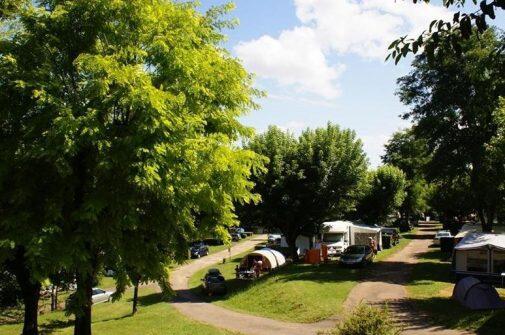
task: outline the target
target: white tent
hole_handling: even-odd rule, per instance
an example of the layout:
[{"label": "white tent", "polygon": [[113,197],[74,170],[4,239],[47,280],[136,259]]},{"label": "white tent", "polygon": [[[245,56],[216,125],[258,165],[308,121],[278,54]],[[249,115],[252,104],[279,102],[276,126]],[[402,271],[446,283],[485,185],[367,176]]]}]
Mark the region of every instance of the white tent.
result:
[{"label": "white tent", "polygon": [[252,267],[253,260],[261,260],[263,264],[263,271],[268,271],[275,268],[279,267],[285,264],[286,262],[285,258],[283,254],[275,250],[267,248],[262,249],[253,251],[244,257],[241,262],[241,266],[248,269]]},{"label": "white tent", "polygon": [[454,247],[453,262],[453,268],[457,275],[471,275],[479,277],[501,277],[501,274],[505,272],[505,234],[496,234],[486,233],[470,232]]}]

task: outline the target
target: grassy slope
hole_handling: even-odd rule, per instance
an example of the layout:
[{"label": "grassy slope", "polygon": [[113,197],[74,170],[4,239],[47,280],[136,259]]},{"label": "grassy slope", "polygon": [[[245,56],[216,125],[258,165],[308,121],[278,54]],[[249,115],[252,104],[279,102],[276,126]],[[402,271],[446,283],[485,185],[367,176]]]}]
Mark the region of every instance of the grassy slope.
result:
[{"label": "grassy slope", "polygon": [[[230,294],[223,297],[208,298],[208,300],[227,308],[252,314],[277,319],[296,322],[315,322],[339,313],[342,305],[350,291],[365,273],[359,269],[351,269],[343,268],[335,264],[326,264],[318,266],[314,266],[303,264],[295,264],[284,267],[275,272],[256,281],[239,281],[235,279],[234,269],[243,255],[239,255],[230,262],[211,266],[221,270],[227,281]],[[382,252],[377,257],[377,261],[381,261],[404,248],[412,238],[412,234],[405,234],[398,245]],[[200,291],[200,280],[208,269],[203,269],[190,278],[190,287]]]},{"label": "grassy slope", "polygon": [[[186,319],[161,298],[161,294],[155,292],[153,288],[144,287],[140,288],[139,313],[133,317],[130,316],[132,290],[128,291],[123,299],[114,303],[104,303],[93,306],[93,333],[97,335],[136,335],[140,334],[147,335],[189,335],[193,334],[214,335],[228,335],[232,333]],[[73,334],[73,320],[65,316],[62,311],[41,315],[39,319],[41,334]],[[22,324],[10,324],[0,326],[0,335],[20,335]]]},{"label": "grassy slope", "polygon": [[[413,269],[413,274],[411,282],[407,287],[409,296],[419,309],[429,313],[436,323],[452,329],[466,329],[475,331],[479,334],[495,335],[503,334],[505,327],[505,311],[471,311],[464,308],[455,301],[451,299],[452,291],[454,284],[451,282],[452,278],[450,271],[451,267],[450,262],[440,260],[448,256],[442,254],[437,249],[433,249],[421,256],[420,261]],[[501,295],[504,296],[505,291],[501,290]]]}]

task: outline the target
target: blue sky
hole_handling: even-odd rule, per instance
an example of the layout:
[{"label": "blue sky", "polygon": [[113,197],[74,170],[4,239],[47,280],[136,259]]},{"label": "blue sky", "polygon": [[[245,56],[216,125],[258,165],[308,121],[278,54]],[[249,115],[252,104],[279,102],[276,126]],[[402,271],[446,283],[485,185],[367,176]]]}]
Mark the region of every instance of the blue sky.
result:
[{"label": "blue sky", "polygon": [[[407,122],[397,117],[406,110],[395,95],[397,78],[409,72],[409,61],[403,61],[397,66],[384,62],[387,46],[394,38],[402,34],[416,34],[428,26],[433,18],[452,18],[451,11],[436,5],[413,5],[411,1],[391,0],[235,0],[236,9],[231,15],[239,19],[240,25],[233,30],[227,31],[228,39],[225,45],[230,52],[241,59],[248,70],[256,75],[255,86],[267,91],[268,97],[259,101],[261,108],[242,118],[243,123],[256,128],[260,133],[270,125],[276,125],[298,134],[303,128],[324,126],[328,121],[354,130],[362,140],[372,166],[379,165],[384,144],[394,131],[408,126]],[[223,0],[202,0],[202,9],[227,2]],[[502,12],[494,24],[505,28],[505,19]]]}]

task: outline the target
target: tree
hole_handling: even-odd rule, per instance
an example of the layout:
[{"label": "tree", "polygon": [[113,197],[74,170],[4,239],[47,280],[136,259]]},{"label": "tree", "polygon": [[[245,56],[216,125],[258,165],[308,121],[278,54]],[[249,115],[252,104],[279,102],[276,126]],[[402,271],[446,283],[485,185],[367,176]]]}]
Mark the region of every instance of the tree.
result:
[{"label": "tree", "polygon": [[[452,21],[447,21],[443,19],[435,20],[430,23],[429,28],[416,37],[403,36],[392,42],[389,47],[390,53],[385,60],[391,58],[396,64],[410,53],[416,54],[419,52],[425,54],[428,58],[432,58],[436,53],[441,51],[446,52],[450,51],[455,55],[459,56],[464,50],[462,44],[467,40],[471,38],[477,38],[489,29],[488,21],[496,18],[495,11],[505,10],[505,0],[472,0],[471,3],[479,6],[472,12],[463,12],[460,10],[454,13]],[[461,0],[443,0],[443,5],[448,8],[454,7],[459,9],[471,1]],[[415,3],[420,2],[429,3],[431,0],[411,0]],[[504,51],[503,45],[498,50]]]},{"label": "tree", "polygon": [[200,230],[212,231],[225,238],[228,226],[235,225],[234,204],[259,200],[250,191],[253,185],[248,178],[261,168],[262,159],[252,152],[238,148],[235,144],[240,138],[249,136],[251,131],[239,124],[238,117],[256,105],[253,100],[259,93],[251,87],[250,76],[237,61],[221,47],[223,37],[219,29],[228,24],[219,17],[231,7],[213,8],[206,14],[200,14],[194,4],[165,1],[46,0],[30,2],[18,7],[1,21],[0,54],[0,246],[18,266],[24,286],[32,290],[31,301],[25,301],[25,334],[37,334],[36,306],[41,279],[62,268],[77,275],[75,335],[91,335],[91,291],[98,272],[105,266],[120,270],[116,278],[119,286],[125,286],[127,266],[143,272],[149,267],[148,275],[166,279],[165,264],[186,255],[188,241]]},{"label": "tree", "polygon": [[426,201],[429,187],[424,175],[424,169],[430,158],[427,148],[426,142],[422,139],[416,138],[412,129],[407,129],[395,133],[385,146],[385,153],[382,157],[383,162],[396,167],[400,169],[404,172],[406,180],[405,189],[405,197],[400,207],[400,212],[403,218],[408,220],[412,214],[422,212],[426,207]]},{"label": "tree", "polygon": [[413,120],[415,137],[425,139],[432,157],[427,167],[427,179],[435,181],[453,180],[467,174],[469,178],[474,207],[486,232],[492,230],[492,226],[500,200],[497,191],[493,163],[489,159],[488,146],[496,135],[498,126],[494,114],[498,106],[498,97],[505,95],[505,54],[495,52],[504,42],[503,38],[498,39],[494,31],[490,30],[478,38],[471,38],[462,44],[465,53],[460,57],[446,53],[440,53],[430,62],[425,55],[417,56],[413,63],[413,71],[408,75],[398,80],[399,87],[398,94],[402,102],[411,107],[411,111],[404,114],[404,118]]},{"label": "tree", "polygon": [[354,208],[361,191],[361,183],[366,173],[367,161],[361,142],[356,137],[355,133],[349,130],[342,130],[337,126],[329,124],[326,128],[304,131],[298,139],[274,127],[270,127],[267,132],[256,137],[248,144],[248,148],[268,158],[267,173],[254,177],[255,186],[253,190],[262,196],[262,202],[255,206],[247,205],[240,210],[240,218],[242,222],[255,222],[264,226],[280,230],[286,238],[292,258],[297,259],[295,240],[300,234],[315,234],[325,220],[341,217]]},{"label": "tree", "polygon": [[368,186],[364,196],[359,202],[357,209],[357,213],[362,220],[368,224],[383,224],[387,222],[387,217],[400,207],[405,197],[405,174],[399,168],[385,164],[374,171],[369,172],[368,177]]}]

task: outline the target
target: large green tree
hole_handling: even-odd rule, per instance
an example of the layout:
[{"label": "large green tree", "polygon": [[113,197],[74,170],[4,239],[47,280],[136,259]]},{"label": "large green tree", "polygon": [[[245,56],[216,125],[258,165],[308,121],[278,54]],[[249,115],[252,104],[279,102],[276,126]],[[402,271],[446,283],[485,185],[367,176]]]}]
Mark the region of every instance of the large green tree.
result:
[{"label": "large green tree", "polygon": [[461,44],[464,51],[463,56],[457,56],[450,53],[438,53],[430,62],[424,54],[415,58],[412,72],[398,80],[399,88],[398,93],[402,102],[411,107],[410,111],[404,114],[404,118],[409,119],[414,123],[414,131],[416,136],[425,140],[432,155],[427,171],[428,179],[436,181],[453,180],[464,175],[468,176],[474,208],[478,214],[484,230],[491,231],[500,201],[493,164],[488,151],[488,147],[498,130],[497,120],[494,116],[500,96],[505,96],[505,53],[495,51],[505,44],[504,39],[496,36],[494,31],[490,30],[479,37],[474,37]]},{"label": "large green tree", "polygon": [[405,196],[400,207],[400,213],[404,219],[409,220],[411,215],[417,214],[426,209],[429,185],[425,179],[424,170],[430,158],[425,141],[416,137],[412,129],[406,129],[395,133],[385,146],[385,153],[382,157],[383,162],[396,167],[400,169],[404,172],[406,181],[405,188]]},{"label": "large green tree", "polygon": [[385,224],[389,216],[399,209],[405,197],[405,183],[406,185],[405,175],[402,170],[394,166],[388,165],[383,165],[377,169],[368,173],[367,180],[366,190],[357,207],[357,214],[366,224]]},{"label": "large green tree", "polygon": [[127,269],[143,272],[150,278],[166,279],[165,264],[186,254],[187,242],[199,231],[211,231],[226,238],[226,227],[235,224],[234,203],[258,200],[250,191],[253,185],[248,179],[254,170],[261,168],[261,159],[252,152],[238,148],[234,143],[251,132],[239,123],[237,117],[257,105],[252,100],[257,93],[251,86],[250,76],[237,61],[223,49],[220,28],[229,24],[220,17],[231,7],[215,8],[201,15],[194,4],[160,0],[111,1],[107,0],[46,1],[12,2],[7,15],[1,17],[0,40],[0,246],[6,259],[14,261],[23,280],[20,284],[32,300],[25,299],[25,334],[37,334],[36,309],[41,280],[51,272],[63,268],[77,275],[75,335],[91,335],[91,288],[98,272],[104,265],[117,269],[119,293],[127,282]]},{"label": "large green tree", "polygon": [[361,193],[361,184],[366,174],[367,160],[362,148],[362,144],[353,131],[343,129],[330,123],[327,127],[304,131],[298,139],[274,127],[270,127],[267,132],[254,138],[247,147],[259,154],[270,158],[267,166],[268,172],[254,178],[255,184],[254,191],[261,195],[263,201],[256,206],[249,205],[242,208],[240,217],[243,222],[254,222],[270,228],[279,229],[287,239],[292,257],[296,258],[296,238],[303,233],[312,234],[318,231],[321,224],[326,220],[339,218],[353,209]]}]

